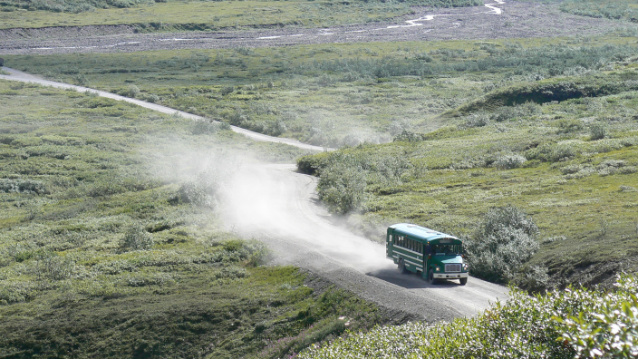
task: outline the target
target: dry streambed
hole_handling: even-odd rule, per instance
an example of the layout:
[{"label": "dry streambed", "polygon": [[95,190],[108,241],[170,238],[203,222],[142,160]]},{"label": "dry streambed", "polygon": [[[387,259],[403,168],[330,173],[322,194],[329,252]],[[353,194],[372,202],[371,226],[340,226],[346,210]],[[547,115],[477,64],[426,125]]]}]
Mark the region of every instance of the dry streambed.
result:
[{"label": "dry streambed", "polygon": [[36,29],[10,29],[0,30],[0,54],[44,54],[86,52],[127,52],[172,49],[200,49],[283,46],[306,44],[388,41],[429,41],[438,40],[516,38],[572,36],[578,34],[583,36],[604,33],[616,28],[629,25],[621,22],[583,17],[561,13],[555,5],[532,2],[506,2],[500,0],[486,2],[485,6],[464,8],[436,9],[414,7],[414,15],[387,23],[316,29],[287,27],[282,29],[235,30],[208,32],[162,33],[141,34],[136,32],[134,27],[126,25],[118,26],[65,27]]}]

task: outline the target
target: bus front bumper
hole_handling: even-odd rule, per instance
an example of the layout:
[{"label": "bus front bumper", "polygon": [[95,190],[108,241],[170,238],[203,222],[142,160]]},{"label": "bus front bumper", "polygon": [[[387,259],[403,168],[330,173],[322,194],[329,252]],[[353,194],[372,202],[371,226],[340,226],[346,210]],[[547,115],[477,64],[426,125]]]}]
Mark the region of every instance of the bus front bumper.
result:
[{"label": "bus front bumper", "polygon": [[434,279],[453,279],[466,278],[470,277],[468,273],[434,273],[433,275]]}]

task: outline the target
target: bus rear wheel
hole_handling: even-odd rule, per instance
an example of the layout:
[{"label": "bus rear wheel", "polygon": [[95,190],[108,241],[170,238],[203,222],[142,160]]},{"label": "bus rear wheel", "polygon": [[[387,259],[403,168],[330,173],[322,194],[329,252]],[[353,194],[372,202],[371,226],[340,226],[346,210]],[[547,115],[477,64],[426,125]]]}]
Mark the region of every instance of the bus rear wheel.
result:
[{"label": "bus rear wheel", "polygon": [[460,278],[459,281],[460,279],[460,284],[462,285],[466,285],[468,280],[468,278]]},{"label": "bus rear wheel", "polygon": [[399,259],[398,268],[399,272],[403,274],[407,274],[408,272],[407,267],[406,269],[404,261],[403,259]]}]

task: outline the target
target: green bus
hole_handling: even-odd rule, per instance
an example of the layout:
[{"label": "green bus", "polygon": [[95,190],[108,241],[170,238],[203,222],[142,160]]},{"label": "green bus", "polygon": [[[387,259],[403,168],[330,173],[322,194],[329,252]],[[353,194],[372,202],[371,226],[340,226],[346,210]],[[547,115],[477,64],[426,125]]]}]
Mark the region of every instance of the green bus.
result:
[{"label": "green bus", "polygon": [[386,256],[397,264],[400,272],[405,273],[412,272],[433,283],[440,279],[459,279],[461,285],[466,285],[469,275],[468,266],[463,257],[462,241],[456,237],[427,228],[412,224],[401,223],[390,226],[387,230],[386,247]]}]

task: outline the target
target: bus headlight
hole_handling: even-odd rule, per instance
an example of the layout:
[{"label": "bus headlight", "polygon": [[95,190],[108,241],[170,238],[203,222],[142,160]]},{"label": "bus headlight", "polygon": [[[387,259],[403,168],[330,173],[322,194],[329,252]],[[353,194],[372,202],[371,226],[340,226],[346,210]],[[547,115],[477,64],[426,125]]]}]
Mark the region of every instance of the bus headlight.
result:
[{"label": "bus headlight", "polygon": [[435,269],[436,272],[439,272],[440,271],[440,267],[438,266],[436,266]]}]

